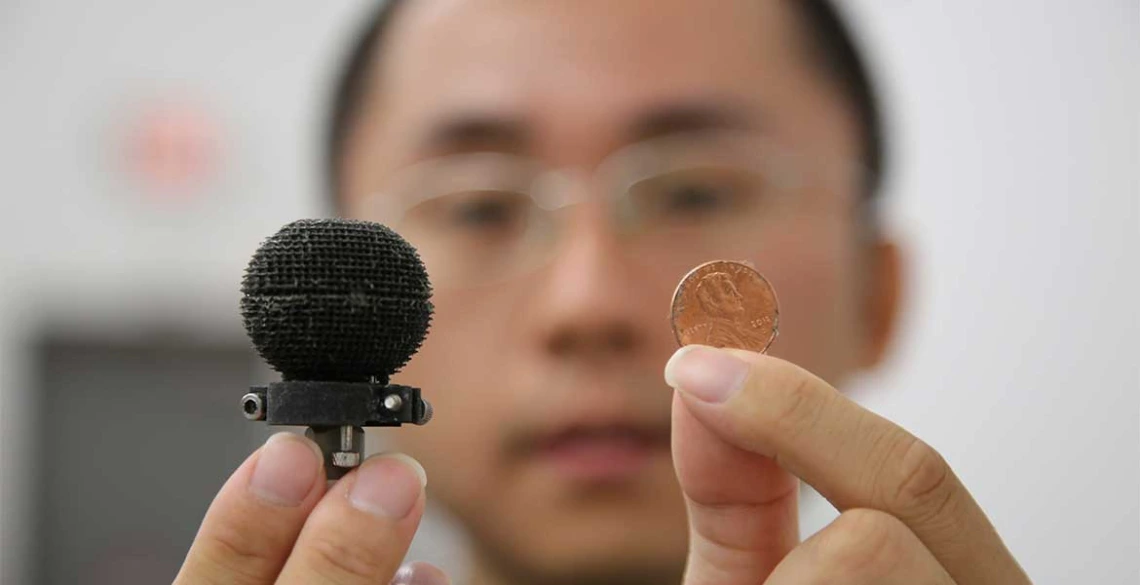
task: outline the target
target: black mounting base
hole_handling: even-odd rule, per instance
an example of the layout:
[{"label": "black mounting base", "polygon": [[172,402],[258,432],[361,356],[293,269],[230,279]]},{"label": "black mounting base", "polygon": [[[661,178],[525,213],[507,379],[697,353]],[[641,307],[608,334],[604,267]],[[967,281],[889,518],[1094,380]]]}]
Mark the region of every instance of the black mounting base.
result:
[{"label": "black mounting base", "polygon": [[282,381],[263,386],[254,386],[242,399],[242,409],[247,420],[264,421],[271,425],[286,425],[307,426],[306,436],[315,441],[324,455],[324,466],[328,480],[339,479],[363,461],[364,441],[363,427],[400,426],[406,423],[425,425],[432,416],[431,405],[422,399],[418,388],[392,384],[336,382]]},{"label": "black mounting base", "polygon": [[242,406],[245,416],[251,420],[263,420],[272,425],[298,425],[318,427],[360,426],[400,426],[406,423],[421,425],[431,419],[431,407],[421,396],[418,388],[393,384],[301,381],[282,381],[263,386],[255,386],[243,397]]}]

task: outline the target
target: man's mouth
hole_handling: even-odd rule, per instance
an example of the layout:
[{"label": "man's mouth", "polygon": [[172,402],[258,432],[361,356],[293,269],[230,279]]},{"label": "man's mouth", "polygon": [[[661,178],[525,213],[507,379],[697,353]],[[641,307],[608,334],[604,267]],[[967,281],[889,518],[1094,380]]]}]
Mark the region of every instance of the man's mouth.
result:
[{"label": "man's mouth", "polygon": [[669,430],[667,426],[661,427],[615,423],[616,424],[576,425],[554,433],[536,442],[532,453],[541,465],[550,466],[554,472],[566,479],[593,483],[626,481],[641,473],[656,458],[669,453]]}]

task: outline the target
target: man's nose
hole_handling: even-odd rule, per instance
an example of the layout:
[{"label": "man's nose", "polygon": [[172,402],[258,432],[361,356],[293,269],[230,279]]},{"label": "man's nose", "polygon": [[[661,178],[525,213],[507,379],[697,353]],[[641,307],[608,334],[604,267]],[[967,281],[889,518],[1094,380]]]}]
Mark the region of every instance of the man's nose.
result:
[{"label": "man's nose", "polygon": [[631,353],[644,344],[645,328],[643,322],[647,299],[646,283],[639,279],[623,253],[617,236],[600,206],[587,203],[575,211],[580,211],[567,226],[566,239],[559,253],[543,273],[532,323],[545,351],[556,357],[603,361]]}]

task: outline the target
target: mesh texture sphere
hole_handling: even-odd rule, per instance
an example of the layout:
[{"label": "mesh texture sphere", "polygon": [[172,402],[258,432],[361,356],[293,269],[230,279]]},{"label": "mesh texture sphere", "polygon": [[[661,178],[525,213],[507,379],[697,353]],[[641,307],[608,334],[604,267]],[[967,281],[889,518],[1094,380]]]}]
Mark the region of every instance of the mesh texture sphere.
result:
[{"label": "mesh texture sphere", "polygon": [[415,249],[395,232],[380,224],[353,220],[295,220],[264,241],[251,260],[243,277],[241,307],[244,326],[259,354],[287,380],[366,382],[376,377],[383,384],[417,352],[426,335],[432,315],[431,288],[424,266]]}]

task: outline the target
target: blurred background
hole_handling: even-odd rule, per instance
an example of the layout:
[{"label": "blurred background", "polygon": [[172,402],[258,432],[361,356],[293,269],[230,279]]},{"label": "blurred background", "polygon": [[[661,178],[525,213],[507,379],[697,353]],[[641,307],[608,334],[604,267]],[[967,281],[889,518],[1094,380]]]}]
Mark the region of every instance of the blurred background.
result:
[{"label": "blurred background", "polygon": [[[321,136],[335,68],[369,1],[293,2],[197,0],[193,2],[18,0],[0,3],[0,578],[3,583],[158,583],[172,579],[211,498],[231,470],[267,436],[267,428],[244,421],[237,404],[247,385],[272,379],[249,348],[236,310],[241,272],[259,241],[293,218],[325,214],[319,171]],[[883,89],[893,148],[887,199],[889,223],[910,247],[908,299],[901,336],[886,367],[851,388],[853,397],[940,448],[979,501],[1037,583],[1135,583],[1140,577],[1140,280],[1137,262],[1140,231],[1140,6],[1128,1],[925,2],[842,1],[861,33]],[[444,519],[433,518],[413,548],[413,556],[456,567],[463,553]]]}]

